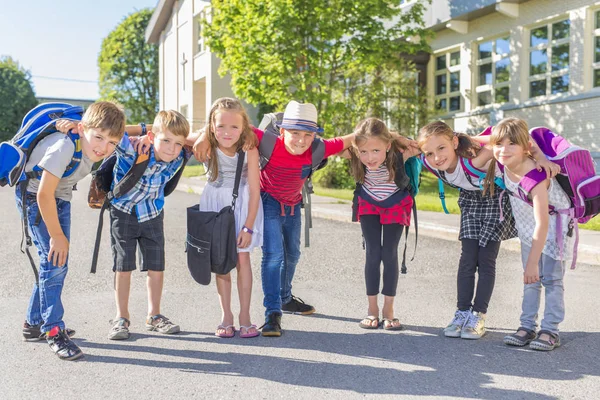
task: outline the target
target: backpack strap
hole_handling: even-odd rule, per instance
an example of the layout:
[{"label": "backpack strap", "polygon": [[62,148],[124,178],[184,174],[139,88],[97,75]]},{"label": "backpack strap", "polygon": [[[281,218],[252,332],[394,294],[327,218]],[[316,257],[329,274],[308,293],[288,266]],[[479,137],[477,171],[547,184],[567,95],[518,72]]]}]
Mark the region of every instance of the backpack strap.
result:
[{"label": "backpack strap", "polygon": [[176,173],[166,184],[164,190],[164,195],[169,196],[176,188],[182,175],[185,168],[190,158],[192,153],[186,150],[182,150],[183,155],[183,159],[182,164]]},{"label": "backpack strap", "polygon": [[28,224],[28,217],[26,200],[27,190],[29,180],[28,178],[20,182],[19,181],[20,196],[21,194],[22,220],[22,237],[20,249],[22,253],[26,254],[28,258],[34,274],[37,283],[39,284],[39,274],[37,268],[30,250],[30,247],[33,245],[31,237],[29,233]]},{"label": "backpack strap", "polygon": [[238,197],[239,189],[245,156],[245,152],[241,149],[238,153],[238,158],[237,162],[235,179],[234,184],[232,196],[232,210],[235,210],[235,205],[237,197]]}]

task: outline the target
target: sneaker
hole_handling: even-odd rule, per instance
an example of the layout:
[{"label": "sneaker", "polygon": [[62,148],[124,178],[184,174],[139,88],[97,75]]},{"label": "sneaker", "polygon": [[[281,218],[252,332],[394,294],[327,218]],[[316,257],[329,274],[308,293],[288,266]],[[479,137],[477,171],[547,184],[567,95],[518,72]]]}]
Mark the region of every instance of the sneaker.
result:
[{"label": "sneaker", "polygon": [[[522,347],[527,345],[533,341],[537,336],[534,330],[527,329],[519,326],[518,331],[510,335],[505,336],[503,340],[504,344],[512,346]],[[525,336],[518,335],[519,331],[527,332]]]},{"label": "sneaker", "polygon": [[270,313],[267,317],[264,325],[258,329],[262,329],[262,336],[271,337],[280,337],[282,333],[281,324],[281,314],[277,313]]},{"label": "sneaker", "polygon": [[180,327],[172,322],[167,318],[161,314],[157,314],[157,315],[149,317],[146,321],[146,327],[148,331],[154,331],[165,334],[174,334],[180,332]]},{"label": "sneaker", "polygon": [[460,310],[456,310],[454,317],[450,324],[444,329],[444,335],[447,337],[457,338],[461,337],[461,332],[464,325],[468,318],[471,313],[469,310],[462,311]]},{"label": "sneaker", "polygon": [[[23,325],[23,330],[22,330],[24,341],[30,342],[39,341],[46,338],[46,334],[41,332],[41,327],[43,323],[40,323],[36,325],[31,325],[25,321]],[[65,328],[66,333],[69,337],[73,337],[76,333],[75,330],[69,328]]]},{"label": "sneaker", "polygon": [[111,320],[110,323],[112,327],[108,334],[108,339],[113,340],[125,340],[129,338],[130,334],[129,330],[130,322],[128,319],[122,317],[115,320]]},{"label": "sneaker", "polygon": [[291,300],[287,303],[282,305],[282,310],[287,313],[306,315],[314,314],[315,308],[312,306],[307,304],[301,299],[292,295]]},{"label": "sneaker", "polygon": [[469,339],[473,340],[478,339],[485,335],[486,331],[485,326],[485,322],[486,314],[481,313],[477,312],[471,312],[469,316],[461,331],[460,337],[463,339]]},{"label": "sneaker", "polygon": [[[545,351],[551,351],[556,348],[560,347],[561,344],[559,335],[549,331],[545,330],[540,330],[536,339],[533,340],[529,345],[530,348],[534,350]],[[549,336],[549,340],[543,340],[539,337],[544,334]]]},{"label": "sneaker", "polygon": [[79,347],[70,339],[65,330],[61,330],[57,327],[53,327],[48,333],[46,337],[48,343],[50,347],[60,359],[67,360],[75,360],[83,356],[83,353]]}]

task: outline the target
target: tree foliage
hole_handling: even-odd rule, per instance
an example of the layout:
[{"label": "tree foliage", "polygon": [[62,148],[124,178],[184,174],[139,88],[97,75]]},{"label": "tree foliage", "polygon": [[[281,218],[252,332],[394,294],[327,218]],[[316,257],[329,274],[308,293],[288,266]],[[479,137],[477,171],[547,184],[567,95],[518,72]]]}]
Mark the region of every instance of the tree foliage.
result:
[{"label": "tree foliage", "polygon": [[220,74],[230,74],[234,93],[249,103],[280,109],[291,99],[314,103],[328,135],[346,133],[362,118],[369,116],[384,118],[396,129],[404,129],[406,113],[412,112],[414,118],[416,102],[402,99],[415,97],[415,83],[408,83],[414,66],[402,61],[401,54],[412,54],[427,49],[428,31],[423,28],[424,0],[416,2],[412,7],[401,8],[398,0],[223,0],[213,3],[210,17],[204,24],[204,34],[209,48],[222,60]]},{"label": "tree foliage", "polygon": [[32,85],[30,72],[26,70],[10,57],[3,55],[0,59],[0,140],[6,140],[11,138],[19,128],[22,120],[26,113],[38,104]]},{"label": "tree foliage", "polygon": [[129,15],[103,40],[98,60],[99,72],[99,85],[101,100],[116,100],[124,106],[128,115],[128,120],[134,123],[153,120],[158,108],[158,49],[156,45],[146,43],[144,33],[152,14],[152,9],[145,9]]}]

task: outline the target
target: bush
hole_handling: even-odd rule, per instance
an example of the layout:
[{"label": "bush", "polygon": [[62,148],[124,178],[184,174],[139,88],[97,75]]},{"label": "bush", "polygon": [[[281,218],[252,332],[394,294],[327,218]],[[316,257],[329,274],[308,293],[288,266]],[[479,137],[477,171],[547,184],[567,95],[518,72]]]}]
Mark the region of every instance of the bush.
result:
[{"label": "bush", "polygon": [[355,182],[353,178],[350,174],[350,167],[349,160],[339,157],[330,157],[327,164],[323,169],[316,171],[313,178],[313,182],[317,185],[322,187],[344,189],[355,189]]}]

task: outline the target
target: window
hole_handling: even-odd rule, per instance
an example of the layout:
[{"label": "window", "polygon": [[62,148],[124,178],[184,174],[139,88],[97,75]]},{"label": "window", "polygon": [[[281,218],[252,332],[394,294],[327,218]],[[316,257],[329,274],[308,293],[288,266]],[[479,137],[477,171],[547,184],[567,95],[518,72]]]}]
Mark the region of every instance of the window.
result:
[{"label": "window", "polygon": [[570,20],[567,19],[531,29],[530,36],[529,67],[529,87],[530,97],[544,96],[552,94],[563,93],[568,92],[569,88],[570,34]]},{"label": "window", "polygon": [[497,39],[479,43],[478,47],[476,63],[478,75],[476,86],[477,102],[477,106],[483,106],[495,103],[506,103],[509,99],[510,69],[510,61],[509,56],[510,50],[509,37],[503,37]]},{"label": "window", "polygon": [[203,11],[195,18],[196,28],[196,54],[200,53],[206,50],[204,43],[204,39],[202,34],[203,28],[202,23],[206,16],[205,12]]},{"label": "window", "polygon": [[600,10],[595,12],[594,18],[595,22],[594,39],[593,68],[593,87],[600,87]]},{"label": "window", "polygon": [[441,110],[449,112],[458,111],[462,108],[461,102],[460,85],[460,67],[461,59],[459,50],[435,56],[435,96],[437,107]]}]

